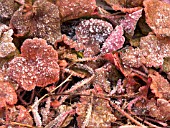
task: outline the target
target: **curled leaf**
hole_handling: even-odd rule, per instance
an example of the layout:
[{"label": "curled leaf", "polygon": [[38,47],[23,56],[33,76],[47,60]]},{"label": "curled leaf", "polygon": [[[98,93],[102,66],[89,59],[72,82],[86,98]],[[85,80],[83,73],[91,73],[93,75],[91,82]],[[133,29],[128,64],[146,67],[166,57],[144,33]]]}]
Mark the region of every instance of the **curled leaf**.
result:
[{"label": "curled leaf", "polygon": [[22,87],[26,90],[31,90],[35,88],[35,86],[45,87],[47,85],[55,82],[59,80],[59,67],[57,62],[58,58],[58,53],[54,50],[52,46],[48,45],[47,45],[46,41],[42,39],[35,38],[33,39],[29,39],[25,40],[21,48],[21,57],[17,57],[12,60],[9,64],[8,73],[9,76],[14,80]]},{"label": "curled leaf", "polygon": [[58,40],[62,39],[61,38],[60,25],[60,20],[58,7],[50,2],[49,2],[45,0],[36,0],[33,5],[21,6],[14,14],[10,22],[11,27],[16,30],[16,33],[14,33],[18,36],[24,36],[26,35],[30,37],[38,37],[46,39],[49,42],[53,44]]},{"label": "curled leaf", "polygon": [[145,12],[146,20],[147,23],[156,35],[162,37],[170,36],[170,23],[169,21],[170,17],[170,13],[169,8],[170,10],[170,4],[169,4],[165,2],[163,2],[159,0],[145,0],[144,3],[143,2],[145,9],[144,7]]},{"label": "curled leaf", "polygon": [[92,14],[96,8],[96,1],[94,0],[87,0],[89,1],[81,0],[57,0],[56,3],[57,4],[59,8],[60,14],[62,21],[63,21],[79,18],[84,16],[88,16]]}]

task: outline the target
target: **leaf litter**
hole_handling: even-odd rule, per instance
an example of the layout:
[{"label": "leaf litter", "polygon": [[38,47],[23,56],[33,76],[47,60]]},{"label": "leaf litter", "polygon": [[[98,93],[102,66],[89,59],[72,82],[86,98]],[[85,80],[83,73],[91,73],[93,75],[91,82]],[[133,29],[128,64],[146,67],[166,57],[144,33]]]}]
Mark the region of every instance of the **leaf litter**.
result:
[{"label": "leaf litter", "polygon": [[0,127],[21,127],[25,128],[42,127],[46,128],[63,127],[75,127],[83,128],[88,127],[107,128],[111,127],[120,128],[152,127],[157,128],[170,126],[170,96],[169,92],[170,88],[170,69],[169,60],[170,56],[169,21],[170,19],[169,14],[170,2],[167,0],[141,0],[137,1],[127,0],[113,0],[92,0],[88,1],[78,0],[32,0],[23,1],[15,0],[6,1],[2,0],[0,2],[0,97],[1,101],[0,106]]}]

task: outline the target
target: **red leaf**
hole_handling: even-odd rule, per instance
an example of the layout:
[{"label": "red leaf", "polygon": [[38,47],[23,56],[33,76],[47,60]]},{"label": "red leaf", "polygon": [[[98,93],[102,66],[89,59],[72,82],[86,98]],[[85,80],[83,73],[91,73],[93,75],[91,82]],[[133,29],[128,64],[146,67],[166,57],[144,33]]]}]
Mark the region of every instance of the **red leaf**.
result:
[{"label": "red leaf", "polygon": [[120,26],[116,26],[115,30],[113,31],[112,32],[103,44],[101,51],[102,53],[106,53],[115,51],[123,47],[123,46],[125,39],[123,35],[123,28],[120,24]]},{"label": "red leaf", "polygon": [[60,14],[62,21],[63,21],[79,18],[84,16],[88,16],[92,14],[96,8],[96,1],[94,0],[87,0],[89,1],[83,0],[57,0],[56,4],[57,4],[59,8]]},{"label": "red leaf", "polygon": [[59,80],[59,67],[57,62],[58,58],[58,53],[54,50],[52,46],[48,45],[47,45],[46,41],[42,39],[35,38],[33,39],[28,39],[25,41],[24,42],[21,48],[21,57],[17,57],[12,60],[9,64],[8,73],[10,77],[18,83],[26,90],[31,90],[35,88],[35,86],[45,87],[47,85],[55,82]]},{"label": "red leaf", "polygon": [[170,36],[170,23],[169,21],[170,17],[170,13],[169,8],[170,10],[170,4],[163,2],[159,0],[145,0],[144,3],[143,2],[145,9],[144,7],[145,12],[146,20],[147,23],[156,35],[159,36],[163,37]]}]

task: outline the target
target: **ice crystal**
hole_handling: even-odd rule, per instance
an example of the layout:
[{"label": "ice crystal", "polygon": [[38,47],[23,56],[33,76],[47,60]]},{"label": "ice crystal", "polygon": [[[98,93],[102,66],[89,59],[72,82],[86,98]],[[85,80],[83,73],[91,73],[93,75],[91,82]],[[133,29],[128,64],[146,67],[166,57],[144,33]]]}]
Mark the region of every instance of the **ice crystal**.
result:
[{"label": "ice crystal", "polygon": [[[38,37],[46,39],[49,42],[53,44],[57,41],[55,40],[59,40],[61,39],[60,24],[60,20],[58,7],[50,2],[49,2],[45,0],[36,0],[33,5],[30,5],[30,7],[25,8],[25,6],[21,6],[14,14],[11,19],[10,24],[12,27],[12,28],[16,30],[16,33],[14,33],[18,36],[23,36],[27,35],[31,37]],[[28,12],[24,13],[25,9],[26,10],[28,10]],[[28,9],[27,8],[32,8],[30,10]]]},{"label": "ice crystal", "polygon": [[125,39],[123,35],[124,31],[123,33],[123,28],[120,24],[120,26],[116,26],[115,30],[113,31],[112,32],[109,36],[105,41],[103,44],[101,51],[103,53],[112,52],[117,50],[123,47],[123,46]]},{"label": "ice crystal", "polygon": [[145,12],[146,20],[147,23],[156,35],[159,36],[163,37],[170,36],[170,26],[169,28],[170,24],[169,20],[170,18],[170,4],[163,2],[159,0],[146,0],[144,1],[144,5],[145,9],[144,7]]},{"label": "ice crystal", "polygon": [[43,87],[47,85],[55,82],[58,81],[59,77],[59,67],[57,62],[58,58],[58,53],[54,50],[52,46],[48,45],[47,45],[46,41],[42,39],[35,38],[33,39],[29,39],[25,40],[21,48],[21,57],[17,57],[12,60],[9,64],[8,73],[10,77],[18,83],[19,83],[21,87],[22,87],[26,90],[31,90],[35,88],[35,86],[38,86]]}]

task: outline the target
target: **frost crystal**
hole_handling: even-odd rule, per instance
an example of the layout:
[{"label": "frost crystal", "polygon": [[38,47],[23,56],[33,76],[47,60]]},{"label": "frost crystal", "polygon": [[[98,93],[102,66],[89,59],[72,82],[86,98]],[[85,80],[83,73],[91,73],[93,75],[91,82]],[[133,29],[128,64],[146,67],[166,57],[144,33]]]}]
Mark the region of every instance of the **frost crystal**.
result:
[{"label": "frost crystal", "polygon": [[139,67],[143,64],[147,66],[148,67],[153,67],[151,66],[158,67],[162,65],[163,65],[164,59],[164,57],[169,57],[170,55],[170,39],[161,39],[163,40],[158,39],[155,35],[149,35],[145,37],[142,37],[140,41],[140,46],[134,49],[135,48],[130,47],[126,49],[124,53],[122,51],[121,56],[122,60],[124,65],[132,67]]},{"label": "frost crystal", "polygon": [[14,58],[10,63],[9,61],[8,75],[14,80],[18,83],[19,83],[21,87],[22,87],[26,90],[31,90],[35,88],[35,86],[38,86],[43,87],[47,85],[55,82],[59,80],[59,67],[57,62],[58,58],[58,53],[54,50],[52,46],[48,45],[47,44],[45,40],[41,39],[33,38],[35,39],[28,39],[25,41],[24,42],[21,48],[21,57],[18,57]]},{"label": "frost crystal", "polygon": [[147,23],[153,31],[157,36],[161,36],[163,37],[170,36],[170,21],[169,23],[170,15],[170,4],[163,2],[159,0],[146,0],[144,1],[144,5],[145,9],[144,7],[145,12],[146,20]]},{"label": "frost crystal", "polygon": [[[60,40],[61,38],[60,26],[60,22],[59,11],[57,6],[45,0],[38,0],[34,2],[34,4],[29,7],[28,7],[25,9],[25,6],[21,6],[14,14],[10,22],[11,27],[14,29],[16,29],[17,33],[14,33],[18,36],[23,36],[28,34],[28,36],[33,37],[38,37],[46,39],[49,42],[53,44],[57,41],[55,40]],[[25,10],[29,10],[27,11],[29,12],[24,13]],[[30,10],[28,9],[31,8]]]},{"label": "frost crystal", "polygon": [[94,0],[87,0],[89,1],[83,0],[57,0],[56,4],[58,5],[62,21],[64,21],[74,19],[85,16],[88,16],[92,14],[96,8],[96,1]]},{"label": "frost crystal", "polygon": [[120,26],[116,26],[115,30],[113,31],[112,32],[106,40],[103,45],[101,51],[103,53],[112,52],[117,50],[123,47],[123,46],[125,39],[123,35],[124,31],[123,33],[123,28],[120,24]]}]

